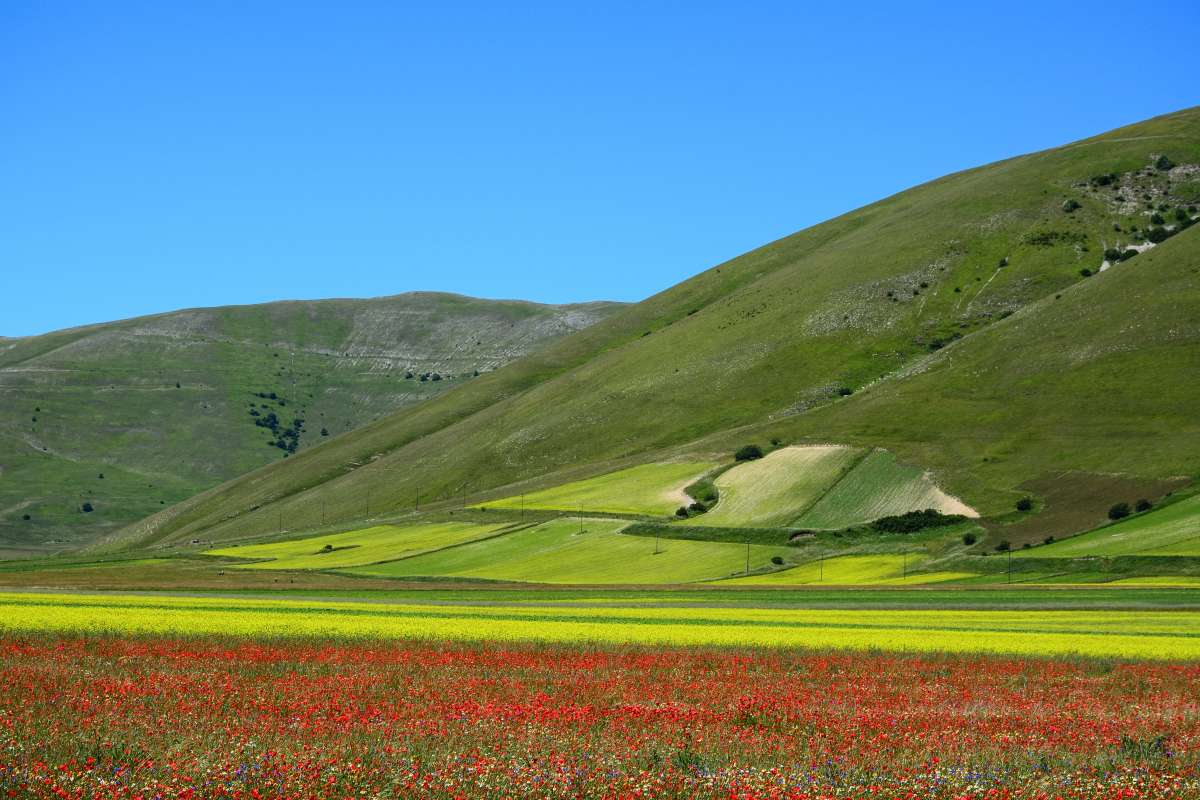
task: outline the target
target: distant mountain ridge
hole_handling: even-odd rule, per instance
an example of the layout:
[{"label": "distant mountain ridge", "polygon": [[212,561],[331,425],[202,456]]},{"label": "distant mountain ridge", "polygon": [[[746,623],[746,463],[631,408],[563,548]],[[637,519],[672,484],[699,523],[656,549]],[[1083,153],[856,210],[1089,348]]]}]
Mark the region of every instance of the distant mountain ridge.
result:
[{"label": "distant mountain ridge", "polygon": [[278,302],[254,305],[188,309],[108,323],[87,325],[37,336],[0,338],[0,549],[51,551],[86,541],[205,488],[349,430],[390,411],[425,400],[610,315],[622,304],[602,302],[553,306],[520,301],[483,300],[445,293],[417,292],[381,298]]}]

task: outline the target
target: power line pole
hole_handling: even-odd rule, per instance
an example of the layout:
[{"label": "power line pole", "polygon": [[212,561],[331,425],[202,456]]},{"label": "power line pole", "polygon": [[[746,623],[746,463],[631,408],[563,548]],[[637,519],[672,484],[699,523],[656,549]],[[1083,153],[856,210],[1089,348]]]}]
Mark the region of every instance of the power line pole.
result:
[{"label": "power line pole", "polygon": [[819,582],[823,582],[823,569],[824,555],[822,554],[819,559]]},{"label": "power line pole", "polygon": [[655,542],[655,556],[661,553],[660,546],[660,534],[656,529]]},{"label": "power line pole", "polygon": [[321,502],[321,522],[323,526],[326,522],[326,502],[324,497]]},{"label": "power line pole", "polygon": [[1007,573],[1008,571],[1007,581],[1010,585],[1012,582],[1012,553],[1011,548],[1007,552]]},{"label": "power line pole", "polygon": [[415,492],[415,511],[419,512],[420,493],[419,486]]},{"label": "power line pole", "polygon": [[751,541],[747,540],[746,545],[746,562],[745,573],[749,576],[750,570],[750,542]]}]

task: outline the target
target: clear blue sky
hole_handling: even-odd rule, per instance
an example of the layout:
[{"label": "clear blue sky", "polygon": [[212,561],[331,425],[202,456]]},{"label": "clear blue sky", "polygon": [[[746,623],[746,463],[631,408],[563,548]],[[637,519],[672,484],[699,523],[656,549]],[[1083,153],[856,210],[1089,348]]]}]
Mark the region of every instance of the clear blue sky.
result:
[{"label": "clear blue sky", "polygon": [[1200,13],[1196,0],[1152,4],[1014,3],[979,11],[939,4],[836,4],[847,10],[814,10],[801,3],[490,3],[107,2],[8,2],[0,4],[0,335],[19,335],[182,307],[338,296],[369,296],[425,289],[553,302],[643,298],[722,260],[821,220],[947,172],[1064,142],[1198,103],[1196,74]]}]

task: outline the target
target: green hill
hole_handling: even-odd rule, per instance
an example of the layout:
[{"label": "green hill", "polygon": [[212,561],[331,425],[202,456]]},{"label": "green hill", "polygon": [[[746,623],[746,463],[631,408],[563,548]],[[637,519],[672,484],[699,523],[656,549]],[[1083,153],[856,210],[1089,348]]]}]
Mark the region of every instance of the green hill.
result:
[{"label": "green hill", "polygon": [[[1149,482],[1200,473],[1200,385],[1200,228],[1189,229],[1200,184],[1200,109],[1189,109],[1072,144],[947,176],[794,234],[701,274],[492,373],[289,459],[249,473],[129,527],[108,544],[170,545],[195,537],[232,542],[336,520],[376,516],[414,508],[418,491],[423,503],[483,503],[653,461],[724,458],[745,442],[882,447],[985,516],[992,538],[1005,535],[1015,499],[1030,494],[1046,509],[1056,487],[1103,472]],[[1111,490],[1088,498],[1102,516]],[[1093,510],[1070,508],[1084,528]]]},{"label": "green hill", "polygon": [[367,300],[335,300],[189,310],[0,341],[0,553],[52,551],[87,542],[230,478],[297,453],[393,411],[444,393],[553,340],[605,317],[621,306],[609,303],[551,306],[425,292]]}]

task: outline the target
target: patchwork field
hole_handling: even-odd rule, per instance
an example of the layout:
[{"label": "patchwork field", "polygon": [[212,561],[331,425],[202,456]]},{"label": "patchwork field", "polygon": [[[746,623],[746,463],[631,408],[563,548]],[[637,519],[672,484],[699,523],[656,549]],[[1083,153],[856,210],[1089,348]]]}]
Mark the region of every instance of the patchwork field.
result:
[{"label": "patchwork field", "polygon": [[487,537],[502,529],[506,525],[482,525],[467,523],[438,523],[407,526],[383,525],[345,532],[295,540],[222,548],[207,551],[206,555],[265,560],[258,562],[233,565],[245,569],[329,569],[364,565],[404,558],[433,550]]},{"label": "patchwork field", "polygon": [[682,490],[717,465],[710,462],[682,462],[645,464],[587,479],[482,504],[488,508],[550,510],[573,512],[656,515],[670,515],[680,506],[691,502]]},{"label": "patchwork field", "polygon": [[1015,554],[1022,557],[1057,558],[1072,558],[1094,556],[1144,555],[1163,556],[1200,556],[1200,494],[1174,503],[1062,541]]},{"label": "patchwork field", "polygon": [[875,450],[855,466],[793,524],[800,527],[820,529],[836,529],[869,522],[885,516],[932,508],[944,513],[977,516],[974,511],[936,486],[922,469],[898,463],[894,454],[884,450]]},{"label": "patchwork field", "polygon": [[[481,541],[407,559],[349,570],[352,574],[393,577],[444,577],[569,584],[626,584],[681,583],[707,580],[746,571],[747,546],[737,544],[672,540],[620,535],[620,531],[628,522],[584,517],[582,534],[579,518],[563,518]],[[771,556],[789,557],[792,553],[785,547],[750,546],[750,569],[761,569],[769,565]]]},{"label": "patchwork field", "polygon": [[1192,659],[1200,657],[1200,613],[1180,611],[1120,611],[860,610],[629,606],[616,602],[570,605],[507,604],[484,601],[438,604],[244,599],[127,595],[0,594],[0,630],[15,633],[24,631],[153,634],[391,638],[592,643],[790,647],[939,652],[1009,653],[1031,655],[1067,655],[1159,659]]},{"label": "patchwork field", "polygon": [[740,464],[718,476],[715,482],[720,494],[718,503],[707,513],[689,520],[689,525],[725,527],[769,527],[786,525],[822,495],[853,463],[859,451],[843,446],[823,445],[786,447],[772,452],[760,459]]},{"label": "patchwork field", "polygon": [[974,573],[943,571],[918,573],[909,571],[917,567],[920,559],[914,556],[906,560],[902,554],[840,556],[804,563],[792,568],[770,573],[733,578],[720,582],[721,585],[772,585],[779,586],[821,583],[833,585],[911,585],[943,582],[973,578]]}]

